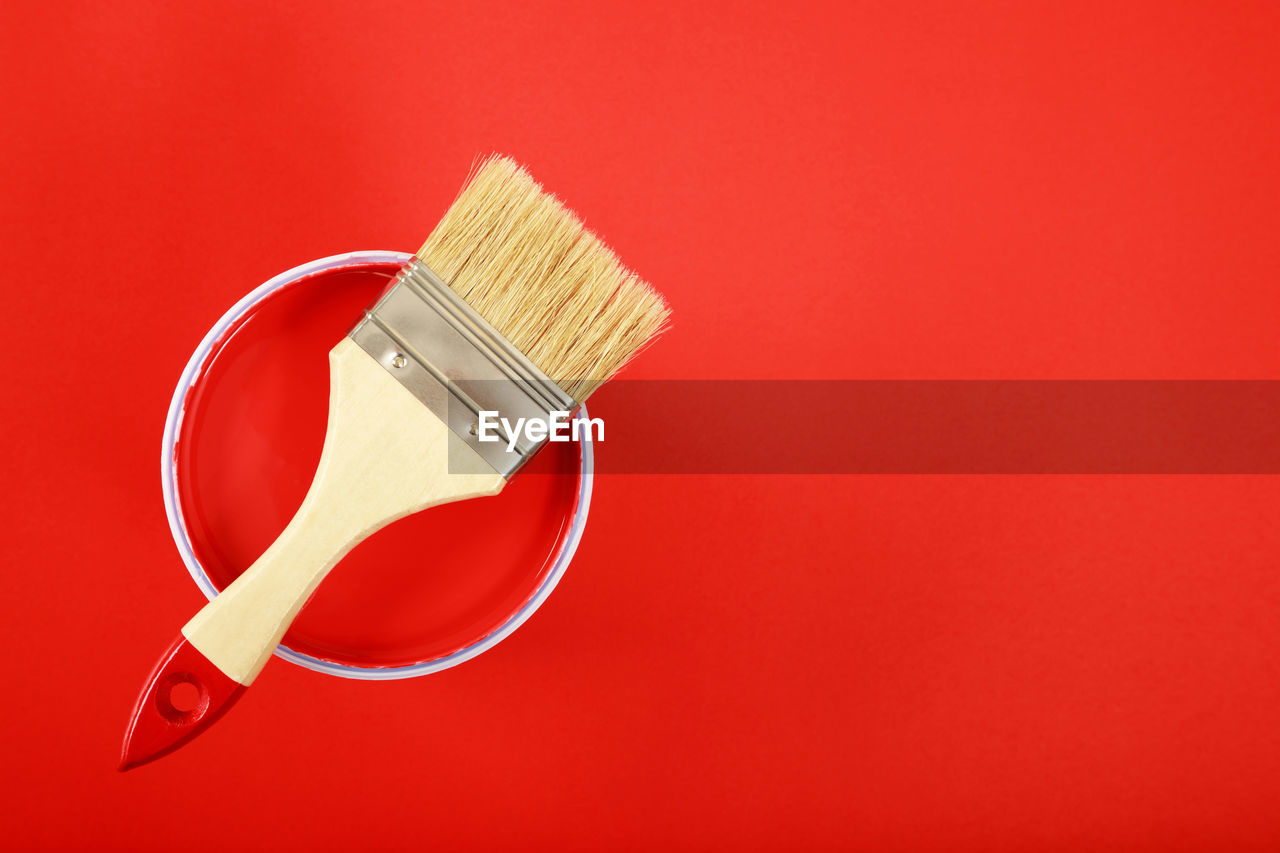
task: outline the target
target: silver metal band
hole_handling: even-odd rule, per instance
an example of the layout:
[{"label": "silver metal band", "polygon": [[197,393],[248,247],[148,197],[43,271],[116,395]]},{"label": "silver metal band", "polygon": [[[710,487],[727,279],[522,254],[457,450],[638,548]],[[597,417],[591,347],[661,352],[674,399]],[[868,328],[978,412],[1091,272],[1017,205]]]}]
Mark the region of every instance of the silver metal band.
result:
[{"label": "silver metal band", "polygon": [[499,333],[420,260],[414,259],[405,266],[395,281],[347,335],[447,424],[456,436],[508,480],[545,442],[531,442],[520,432],[514,450],[507,451],[509,437],[499,427],[500,442],[479,442],[477,424],[479,411],[495,411],[514,424],[518,418],[547,419],[552,412],[574,410],[578,404]]}]

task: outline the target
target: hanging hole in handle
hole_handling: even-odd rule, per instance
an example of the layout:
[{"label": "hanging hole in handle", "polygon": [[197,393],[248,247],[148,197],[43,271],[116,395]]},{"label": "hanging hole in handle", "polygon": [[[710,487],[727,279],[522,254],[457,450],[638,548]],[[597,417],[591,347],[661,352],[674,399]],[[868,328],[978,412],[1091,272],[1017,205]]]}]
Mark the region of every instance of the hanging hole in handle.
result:
[{"label": "hanging hole in handle", "polygon": [[174,724],[186,725],[196,722],[202,717],[209,707],[209,694],[207,689],[197,676],[188,672],[180,672],[167,675],[155,688],[155,701],[160,714]]},{"label": "hanging hole in handle", "polygon": [[193,712],[198,706],[201,698],[199,688],[191,682],[179,681],[172,686],[169,696],[169,702],[176,711],[183,713]]}]

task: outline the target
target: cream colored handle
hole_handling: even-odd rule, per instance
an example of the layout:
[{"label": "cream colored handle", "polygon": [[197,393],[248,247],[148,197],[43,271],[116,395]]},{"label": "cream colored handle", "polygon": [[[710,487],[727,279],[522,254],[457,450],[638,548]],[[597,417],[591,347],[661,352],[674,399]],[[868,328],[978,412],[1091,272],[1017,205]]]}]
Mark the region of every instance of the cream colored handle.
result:
[{"label": "cream colored handle", "polygon": [[450,466],[451,435],[448,425],[404,388],[387,370],[346,337],[330,352],[331,386],[328,427],[319,467],[303,503],[285,530],[248,570],[199,612],[181,631],[188,641],[228,676],[243,685],[250,684],[269,658],[298,612],[333,566],[360,541],[392,521],[429,506],[500,492],[506,481],[463,444],[453,439],[453,470]]}]

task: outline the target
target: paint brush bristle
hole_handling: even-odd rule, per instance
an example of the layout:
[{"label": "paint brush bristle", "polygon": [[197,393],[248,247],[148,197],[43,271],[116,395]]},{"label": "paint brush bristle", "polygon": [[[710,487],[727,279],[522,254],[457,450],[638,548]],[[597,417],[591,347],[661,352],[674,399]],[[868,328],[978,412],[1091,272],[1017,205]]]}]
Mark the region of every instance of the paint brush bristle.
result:
[{"label": "paint brush bristle", "polygon": [[630,270],[554,196],[544,191],[525,169],[508,157],[493,155],[482,163],[417,254],[419,258],[506,338],[577,401],[582,402],[664,329],[670,312],[662,296]]}]

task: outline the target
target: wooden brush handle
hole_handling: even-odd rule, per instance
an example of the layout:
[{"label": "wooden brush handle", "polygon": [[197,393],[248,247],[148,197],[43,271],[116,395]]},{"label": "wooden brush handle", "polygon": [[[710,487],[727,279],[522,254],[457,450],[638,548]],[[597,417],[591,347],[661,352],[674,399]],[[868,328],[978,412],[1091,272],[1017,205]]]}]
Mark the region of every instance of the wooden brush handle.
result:
[{"label": "wooden brush handle", "polygon": [[322,456],[308,494],[286,529],[246,572],[199,612],[181,631],[190,643],[231,678],[244,685],[250,684],[280,641],[295,616],[331,568],[360,541],[387,524],[410,513],[442,503],[497,493],[505,483],[502,477],[477,465],[473,474],[449,472],[449,427],[352,341],[346,337],[330,352],[331,384],[329,423]]},{"label": "wooden brush handle", "polygon": [[[181,637],[163,658],[144,687],[126,737],[122,769],[146,762],[186,742],[213,722],[260,672],[297,614],[332,567],[360,541],[392,521],[432,505],[499,493],[506,480],[463,444],[450,456],[451,431],[446,424],[348,337],[330,352],[331,386],[328,427],[320,463],[308,493],[289,525],[255,563],[184,626]],[[203,698],[195,712],[175,712],[166,691],[178,683],[193,683]]]}]

